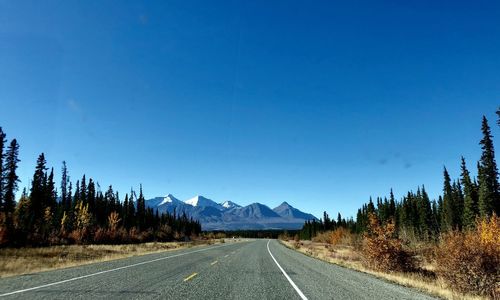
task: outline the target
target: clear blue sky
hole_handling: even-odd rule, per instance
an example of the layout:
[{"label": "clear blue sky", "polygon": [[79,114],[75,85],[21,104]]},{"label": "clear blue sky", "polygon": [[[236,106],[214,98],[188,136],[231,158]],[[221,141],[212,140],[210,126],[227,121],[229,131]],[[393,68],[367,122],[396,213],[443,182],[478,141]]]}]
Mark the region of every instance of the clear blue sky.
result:
[{"label": "clear blue sky", "polygon": [[480,116],[486,114],[496,136],[500,135],[494,112],[500,103],[500,1],[330,1],[310,3],[306,1],[229,1],[225,2],[187,1],[76,1],[0,1],[0,123],[10,138],[16,137],[21,144],[19,173],[22,180],[21,188],[29,183],[38,153],[45,152],[50,166],[54,166],[59,179],[62,159],[67,161],[71,178],[75,181],[85,174],[98,180],[103,187],[112,183],[122,194],[142,182],[147,198],[171,193],[183,200],[198,194],[220,201],[231,200],[244,205],[257,201],[273,207],[286,200],[297,208],[320,215],[324,209],[333,214],[355,215],[356,209],[371,196],[387,195],[392,186],[397,197],[420,184],[425,184],[432,198],[441,192],[443,164],[449,168],[453,177],[458,177],[459,157],[464,154],[472,170],[480,154]]}]

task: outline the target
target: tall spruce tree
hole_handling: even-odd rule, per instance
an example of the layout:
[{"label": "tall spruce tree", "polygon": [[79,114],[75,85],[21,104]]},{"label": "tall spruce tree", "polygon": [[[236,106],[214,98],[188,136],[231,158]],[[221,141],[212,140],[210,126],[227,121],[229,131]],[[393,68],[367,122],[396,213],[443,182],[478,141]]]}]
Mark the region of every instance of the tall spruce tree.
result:
[{"label": "tall spruce tree", "polygon": [[10,144],[6,152],[6,158],[3,170],[5,175],[3,176],[4,180],[4,191],[5,189],[4,198],[4,209],[6,216],[6,222],[9,233],[13,226],[13,216],[15,205],[15,194],[18,188],[19,177],[16,173],[19,161],[18,157],[19,153],[19,145],[15,139],[13,139]]},{"label": "tall spruce tree", "polygon": [[47,176],[46,195],[46,207],[50,207],[52,211],[54,211],[56,204],[57,199],[56,201],[57,196],[55,188],[54,175],[54,171],[52,167],[51,170],[48,177]]},{"label": "tall spruce tree", "polygon": [[4,193],[3,186],[4,182],[3,175],[4,154],[4,150],[6,142],[7,143],[6,139],[6,135],[3,131],[2,127],[0,127],[0,212],[4,211],[3,210]]},{"label": "tall spruce tree", "polygon": [[129,205],[128,194],[126,194],[125,197],[123,205],[122,214],[121,214],[123,217],[123,221],[124,227],[128,229],[130,227],[129,220],[129,212],[128,214],[129,209]]},{"label": "tall spruce tree", "polygon": [[145,206],[145,201],[142,189],[142,183],[140,186],[140,191],[139,196],[137,199],[137,217],[139,228],[142,230],[144,230],[145,222],[145,215],[146,211]]},{"label": "tall spruce tree", "polygon": [[497,121],[497,125],[500,126],[500,108],[499,106],[496,112],[496,113],[498,117]]},{"label": "tall spruce tree", "polygon": [[474,185],[471,179],[470,174],[466,166],[466,162],[463,156],[461,159],[461,181],[463,186],[464,198],[464,204],[463,215],[462,220],[464,228],[469,229],[473,228],[475,223],[475,219],[478,214],[478,210],[477,195]]},{"label": "tall spruce tree", "polygon": [[394,219],[396,218],[396,205],[395,198],[393,193],[393,189],[391,188],[390,192],[389,207],[389,216]]},{"label": "tall spruce tree", "polygon": [[81,181],[80,194],[80,201],[81,201],[85,204],[87,204],[87,193],[86,178],[85,174],[84,174]]},{"label": "tall spruce tree", "polygon": [[46,201],[46,162],[45,158],[44,153],[41,153],[37,160],[35,171],[33,177],[31,189],[29,210],[30,212],[30,222],[29,226],[35,230],[39,230],[39,226],[43,223],[43,218]]},{"label": "tall spruce tree", "polygon": [[454,211],[455,206],[453,202],[454,198],[453,191],[449,174],[445,166],[443,174],[444,175],[443,194],[443,203],[442,216],[441,218],[442,222],[441,227],[444,232],[448,230],[453,229],[455,216]]},{"label": "tall spruce tree", "polygon": [[432,233],[432,209],[430,200],[424,186],[422,186],[421,197],[417,200],[419,201],[418,208],[419,227],[421,236],[426,239],[429,238]]},{"label": "tall spruce tree", "polygon": [[62,162],[61,177],[61,205],[63,208],[63,210],[68,211],[70,207],[70,205],[68,205],[68,182],[69,180],[68,175],[67,166],[65,161]]},{"label": "tall spruce tree", "polygon": [[80,201],[80,182],[81,181],[77,180],[75,186],[75,190],[73,198],[72,207],[73,208],[77,207],[76,206]]},{"label": "tall spruce tree", "polygon": [[457,227],[458,229],[462,229],[462,219],[463,215],[464,199],[462,188],[460,182],[461,181],[456,181],[454,180],[452,185],[453,197],[453,228]]},{"label": "tall spruce tree", "polygon": [[72,190],[72,183],[69,179],[68,183],[69,183],[68,187],[67,200],[68,210],[70,210],[71,211],[73,207],[73,203]]},{"label": "tall spruce tree", "polygon": [[482,149],[482,153],[479,164],[478,176],[479,182],[479,211],[482,218],[490,215],[494,212],[498,215],[500,212],[500,200],[498,176],[498,171],[495,159],[494,150],[491,132],[488,122],[485,116],[483,116],[482,125],[482,129],[483,137],[480,143]]},{"label": "tall spruce tree", "polygon": [[443,199],[441,195],[438,196],[436,215],[438,219],[439,230],[442,231],[444,231],[445,226],[444,221],[444,210]]},{"label": "tall spruce tree", "polygon": [[89,205],[89,210],[92,212],[94,212],[96,205],[96,191],[95,184],[92,178],[89,178],[89,181],[87,187],[87,193],[86,195],[87,201]]},{"label": "tall spruce tree", "polygon": [[137,225],[136,218],[136,211],[135,207],[134,200],[135,193],[131,187],[129,202],[128,208],[129,224],[130,227],[133,227]]}]

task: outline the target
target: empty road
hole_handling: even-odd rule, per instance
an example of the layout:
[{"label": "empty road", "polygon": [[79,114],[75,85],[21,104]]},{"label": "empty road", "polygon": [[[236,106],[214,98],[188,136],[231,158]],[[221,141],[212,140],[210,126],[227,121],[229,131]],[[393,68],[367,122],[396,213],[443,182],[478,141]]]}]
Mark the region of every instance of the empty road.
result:
[{"label": "empty road", "polygon": [[0,279],[0,299],[206,299],[386,299],[433,299],[415,290],[392,284],[369,275],[332,265],[306,256],[285,247],[275,240],[251,240],[242,242],[230,242],[223,244],[153,254],[71,268]]}]

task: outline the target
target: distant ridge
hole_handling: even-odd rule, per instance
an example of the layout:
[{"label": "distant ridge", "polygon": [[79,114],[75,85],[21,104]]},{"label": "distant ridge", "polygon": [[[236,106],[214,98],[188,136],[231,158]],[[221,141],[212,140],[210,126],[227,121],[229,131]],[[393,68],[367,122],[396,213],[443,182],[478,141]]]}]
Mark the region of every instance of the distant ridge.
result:
[{"label": "distant ridge", "polygon": [[154,198],[146,200],[146,206],[152,208],[160,213],[165,212],[173,213],[174,211],[179,214],[183,213],[200,221],[203,230],[241,230],[264,229],[300,229],[307,220],[318,219],[311,214],[303,212],[284,202],[278,206],[272,209],[265,205],[257,202],[243,207],[231,201],[226,201],[219,203],[200,195],[196,196],[185,201],[182,201],[169,194],[167,196]]}]

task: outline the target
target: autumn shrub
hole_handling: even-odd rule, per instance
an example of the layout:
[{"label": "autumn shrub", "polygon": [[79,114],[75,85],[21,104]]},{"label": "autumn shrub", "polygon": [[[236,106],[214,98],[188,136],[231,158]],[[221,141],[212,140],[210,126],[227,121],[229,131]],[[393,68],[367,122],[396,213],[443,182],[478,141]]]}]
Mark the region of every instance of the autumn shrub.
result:
[{"label": "autumn shrub", "polygon": [[49,233],[47,240],[48,245],[64,245],[68,243],[67,239],[65,239],[64,235],[62,235],[59,231],[53,230]]},{"label": "autumn shrub", "polygon": [[5,225],[5,213],[1,212],[0,213],[0,247],[7,244],[8,242],[8,233],[7,228]]},{"label": "autumn shrub", "polygon": [[321,243],[330,243],[330,237],[331,231],[327,231],[319,233],[317,235],[312,238],[313,243],[314,242]]},{"label": "autumn shrub", "polygon": [[69,238],[76,244],[81,244],[85,243],[88,239],[89,235],[89,230],[86,228],[82,228],[80,229],[76,229],[72,231],[69,235]]},{"label": "autumn shrub", "polygon": [[331,232],[330,237],[330,243],[335,246],[340,244],[347,245],[352,245],[355,237],[353,235],[349,230],[343,227],[340,227]]},{"label": "autumn shrub", "polygon": [[139,243],[141,238],[140,233],[140,231],[135,227],[133,227],[129,229],[128,234],[129,241],[132,243]]},{"label": "autumn shrub", "polygon": [[103,228],[100,227],[95,231],[93,241],[97,244],[104,244],[108,242],[108,237],[107,230]]},{"label": "autumn shrub", "polygon": [[452,288],[460,292],[472,293],[500,298],[500,218],[494,215],[488,219],[476,220],[476,230],[464,232],[452,231],[442,236],[441,241],[436,250],[436,254],[437,274]]},{"label": "autumn shrub", "polygon": [[8,241],[7,234],[7,230],[5,226],[1,225],[0,226],[0,247],[7,245]]},{"label": "autumn shrub", "polygon": [[215,238],[218,239],[222,239],[226,238],[226,234],[221,232],[217,233],[216,232]]},{"label": "autumn shrub", "polygon": [[170,241],[173,239],[173,235],[172,228],[168,225],[164,224],[158,229],[156,233],[156,237],[158,241]]},{"label": "autumn shrub", "polygon": [[112,211],[108,217],[108,226],[111,231],[116,231],[117,228],[119,223],[121,220],[118,213],[114,211],[113,212]]},{"label": "autumn shrub", "polygon": [[362,251],[365,265],[370,268],[381,271],[390,272],[403,272],[414,271],[416,268],[416,262],[411,253],[405,249],[402,242],[396,235],[394,222],[390,221],[383,225],[381,225],[375,214],[369,214],[369,225],[367,233],[364,235]]},{"label": "autumn shrub", "polygon": [[154,233],[152,229],[146,229],[148,230],[141,231],[140,236],[140,242],[148,242],[153,241],[154,237]]}]

